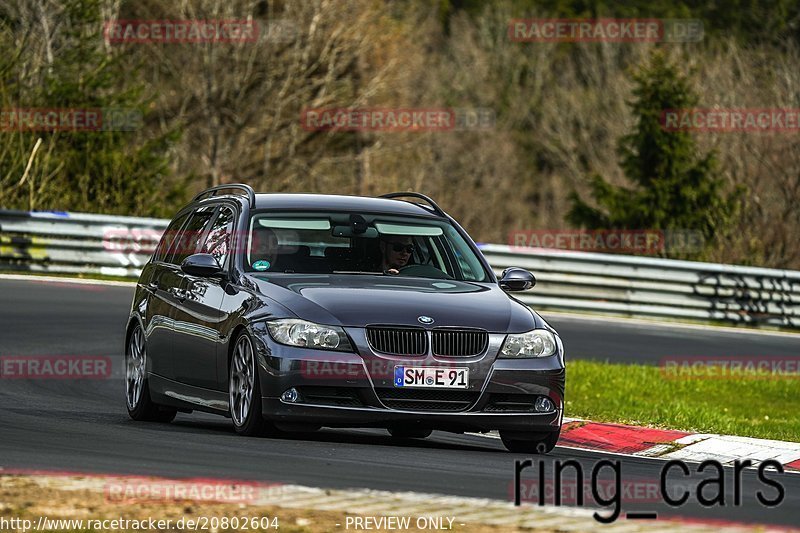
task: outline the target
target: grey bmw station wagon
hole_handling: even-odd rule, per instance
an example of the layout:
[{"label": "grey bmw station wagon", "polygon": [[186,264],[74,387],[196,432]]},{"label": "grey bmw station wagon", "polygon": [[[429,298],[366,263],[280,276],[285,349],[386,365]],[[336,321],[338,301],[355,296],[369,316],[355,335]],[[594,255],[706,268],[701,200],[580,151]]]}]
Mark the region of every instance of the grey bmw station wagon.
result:
[{"label": "grey bmw station wagon", "polygon": [[469,235],[431,199],[418,193],[395,193],[376,198],[310,194],[257,194],[248,185],[230,184],[206,190],[175,215],[138,280],[126,332],[126,404],[132,419],[170,422],[178,412],[204,411],[229,417],[240,435],[259,435],[332,427],[380,427],[398,439],[426,438],[434,429],[455,432],[498,432],[507,448],[512,452],[547,453],[557,444],[563,415],[565,375],[564,347],[557,333],[537,313],[508,294],[533,288],[535,276],[521,268],[507,268],[498,279]]}]

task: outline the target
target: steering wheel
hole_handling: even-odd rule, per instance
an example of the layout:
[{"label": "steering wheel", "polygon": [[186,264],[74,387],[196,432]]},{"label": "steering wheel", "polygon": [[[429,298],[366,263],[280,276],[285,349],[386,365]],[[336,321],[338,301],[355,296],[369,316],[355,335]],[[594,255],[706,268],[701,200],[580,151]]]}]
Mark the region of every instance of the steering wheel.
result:
[{"label": "steering wheel", "polygon": [[453,279],[453,278],[437,268],[427,264],[414,264],[412,265],[406,265],[398,270],[400,274],[409,276],[433,278],[438,279]]}]

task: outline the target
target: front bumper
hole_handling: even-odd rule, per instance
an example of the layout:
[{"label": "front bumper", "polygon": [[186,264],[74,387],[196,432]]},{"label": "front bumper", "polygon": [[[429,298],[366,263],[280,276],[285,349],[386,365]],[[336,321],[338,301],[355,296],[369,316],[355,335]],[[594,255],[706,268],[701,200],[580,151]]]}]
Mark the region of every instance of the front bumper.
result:
[{"label": "front bumper", "polygon": [[264,417],[274,422],[295,423],[333,427],[390,427],[396,425],[414,426],[454,432],[485,432],[493,430],[513,431],[523,433],[537,433],[559,430],[562,420],[562,410],[544,414],[524,413],[508,413],[500,414],[470,411],[456,413],[408,411],[380,408],[362,408],[338,407],[298,404],[287,404],[276,398],[262,398],[262,412]]},{"label": "front bumper", "polygon": [[[562,346],[559,340],[558,353],[550,357],[520,360],[495,359],[504,335],[493,335],[486,351],[479,356],[467,358],[444,358],[432,356],[405,358],[378,354],[372,351],[361,328],[346,328],[358,354],[291,347],[275,343],[260,324],[253,327],[261,379],[263,416],[271,421],[337,427],[389,427],[400,424],[458,432],[500,430],[537,433],[559,430],[563,416],[565,372]],[[467,367],[471,371],[467,389],[414,389],[393,387],[394,368],[398,365]],[[533,412],[533,403],[538,396],[549,397],[556,408],[546,413]],[[300,391],[300,401],[288,404],[279,398],[289,387]]]}]

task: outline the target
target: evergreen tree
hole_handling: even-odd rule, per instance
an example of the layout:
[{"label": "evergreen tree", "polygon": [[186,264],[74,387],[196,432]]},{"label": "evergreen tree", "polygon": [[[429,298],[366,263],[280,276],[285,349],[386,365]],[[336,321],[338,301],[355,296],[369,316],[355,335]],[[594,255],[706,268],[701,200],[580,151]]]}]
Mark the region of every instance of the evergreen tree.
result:
[{"label": "evergreen tree", "polygon": [[99,128],[68,128],[48,130],[8,127],[0,134],[4,148],[0,153],[0,207],[42,210],[49,209],[99,213],[163,216],[169,214],[183,198],[182,189],[168,183],[170,171],[167,151],[178,135],[175,131],[159,132],[147,127],[146,112],[149,102],[144,83],[138,81],[141,65],[134,64],[124,48],[105,47],[102,33],[104,25],[100,0],[64,0],[51,18],[59,23],[48,32],[36,25],[37,38],[48,43],[49,55],[36,55],[43,46],[31,48],[26,40],[19,41],[20,28],[0,11],[0,43],[9,53],[0,58],[0,109],[55,109],[86,110],[99,116]]},{"label": "evergreen tree", "polygon": [[697,97],[693,92],[686,77],[659,51],[655,51],[647,64],[634,74],[636,85],[631,108],[637,120],[634,132],[620,138],[618,150],[621,168],[633,187],[618,187],[610,184],[598,174],[590,177],[590,190],[598,207],[587,204],[575,193],[571,194],[572,207],[566,218],[574,224],[594,229],[637,229],[696,230],[701,232],[707,244],[723,234],[730,227],[739,209],[741,191],[725,194],[713,151],[704,155],[698,154],[694,140],[688,131],[666,131],[661,124],[663,110],[690,108],[697,104]]}]

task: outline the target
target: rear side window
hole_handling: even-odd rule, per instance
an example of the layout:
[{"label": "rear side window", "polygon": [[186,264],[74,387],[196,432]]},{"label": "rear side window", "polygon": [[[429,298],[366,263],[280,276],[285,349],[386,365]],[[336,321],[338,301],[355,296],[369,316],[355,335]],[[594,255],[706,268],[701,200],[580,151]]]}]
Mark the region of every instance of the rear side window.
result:
[{"label": "rear side window", "polygon": [[201,248],[207,227],[215,212],[216,206],[205,206],[192,212],[190,219],[178,235],[169,255],[165,261],[171,264],[179,265],[189,256],[199,252]]},{"label": "rear side window", "polygon": [[164,260],[172,245],[176,240],[180,230],[188,218],[190,213],[186,213],[174,219],[169,225],[162,236],[154,254],[153,260],[156,261],[165,261]]},{"label": "rear side window", "polygon": [[202,249],[202,253],[208,253],[215,257],[220,266],[225,266],[229,253],[235,220],[235,214],[234,210],[226,206],[222,206],[219,211],[209,231]]}]

